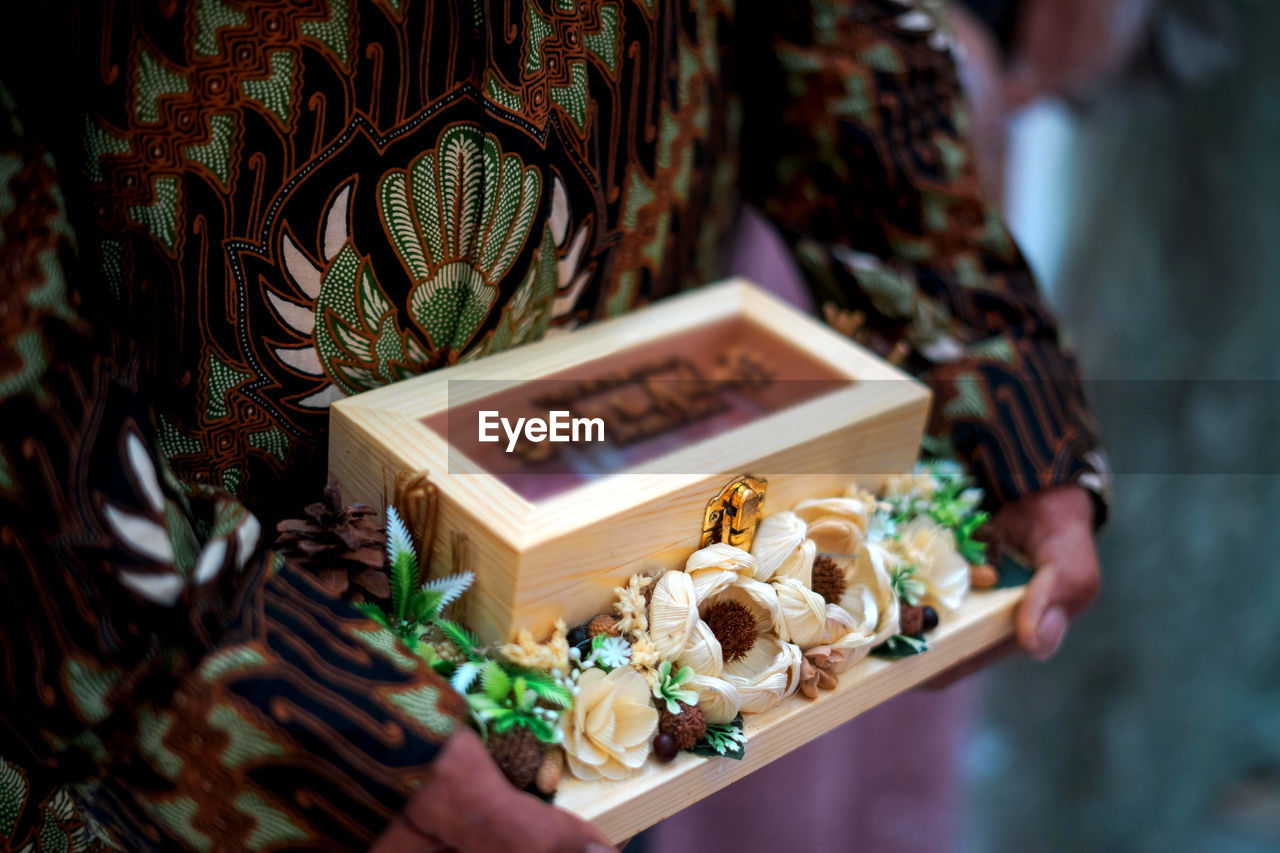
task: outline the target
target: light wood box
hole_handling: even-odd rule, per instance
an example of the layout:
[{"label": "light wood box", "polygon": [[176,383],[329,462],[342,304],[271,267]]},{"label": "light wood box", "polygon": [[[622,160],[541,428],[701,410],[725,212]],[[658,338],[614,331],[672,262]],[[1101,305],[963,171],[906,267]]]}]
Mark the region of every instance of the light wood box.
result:
[{"label": "light wood box", "polygon": [[[680,567],[699,545],[704,509],[728,481],[746,473],[769,480],[764,512],[783,510],[804,499],[840,494],[854,478],[873,486],[887,474],[909,471],[916,460],[930,400],[928,389],[822,324],[742,280],[732,280],[664,300],[621,318],[599,322],[560,336],[397,383],[335,403],[331,411],[330,471],[342,484],[347,499],[384,507],[401,472],[427,472],[440,492],[430,572],[434,576],[465,566],[478,575],[462,617],[487,641],[507,640],[522,626],[544,636],[558,617],[574,624],[608,607],[614,588],[635,572]],[[655,358],[705,340],[709,358],[730,345],[796,352],[782,361],[777,378],[787,392],[821,373],[830,390],[627,467],[618,473],[593,478],[553,495],[531,498],[471,457],[451,450],[445,433],[461,427],[443,419],[497,393],[519,395],[523,384],[542,379],[562,384],[593,377],[646,351]]]}]

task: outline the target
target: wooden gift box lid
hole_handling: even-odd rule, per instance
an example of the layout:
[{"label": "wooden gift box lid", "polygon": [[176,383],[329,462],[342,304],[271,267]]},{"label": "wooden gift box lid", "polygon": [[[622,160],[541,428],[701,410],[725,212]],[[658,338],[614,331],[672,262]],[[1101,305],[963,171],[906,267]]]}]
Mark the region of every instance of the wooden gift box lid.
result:
[{"label": "wooden gift box lid", "polygon": [[[348,499],[385,508],[401,472],[426,472],[439,491],[429,572],[433,576],[464,567],[476,571],[476,582],[466,598],[465,621],[487,642],[511,639],[520,627],[545,637],[558,617],[573,625],[610,606],[615,588],[635,572],[680,567],[700,543],[704,510],[727,482],[745,473],[768,481],[764,512],[785,510],[801,500],[840,494],[855,478],[874,486],[887,474],[910,471],[917,457],[930,399],[927,388],[821,323],[740,279],[701,288],[553,338],[416,377],[332,404],[329,466]],[[502,451],[506,443],[479,445],[475,415],[482,408],[526,410],[538,399],[568,397],[659,366],[689,362],[704,374],[732,366],[734,357],[772,374],[761,393],[773,403],[747,403],[609,452],[565,450],[545,469]],[[518,470],[551,470],[552,474],[520,474]],[[746,400],[748,391],[724,392]]]}]

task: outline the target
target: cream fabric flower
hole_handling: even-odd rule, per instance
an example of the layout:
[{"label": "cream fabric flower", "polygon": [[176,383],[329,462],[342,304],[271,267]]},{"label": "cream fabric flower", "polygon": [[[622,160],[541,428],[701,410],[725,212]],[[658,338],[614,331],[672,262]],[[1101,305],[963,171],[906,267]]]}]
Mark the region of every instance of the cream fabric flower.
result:
[{"label": "cream fabric flower", "polygon": [[938,484],[934,476],[926,471],[918,471],[913,473],[890,476],[886,481],[883,491],[886,496],[895,497],[913,494],[927,500],[932,497],[937,488]]},{"label": "cream fabric flower", "polygon": [[864,535],[877,504],[875,498],[868,493],[856,493],[851,496],[826,498],[803,501],[794,508],[794,512],[801,520],[811,525],[821,519],[828,517],[843,519],[854,524]]},{"label": "cream fabric flower", "polygon": [[917,566],[916,577],[925,585],[926,593],[921,603],[931,604],[943,612],[953,611],[961,605],[970,585],[970,571],[967,563],[957,550],[953,532],[941,526],[926,516],[919,516],[901,527],[898,539],[887,542],[889,549],[905,564]]},{"label": "cream fabric flower", "polygon": [[793,512],[779,512],[764,518],[759,524],[752,544],[751,553],[756,562],[755,579],[762,581],[770,581],[780,577],[794,577],[807,586],[809,582],[809,573],[816,554],[816,545],[807,538],[805,522]]},{"label": "cream fabric flower", "polygon": [[691,576],[685,572],[668,571],[659,578],[655,585],[650,601],[648,618],[650,639],[659,657],[663,659],[672,659],[686,647],[698,621],[695,593]]},{"label": "cream fabric flower", "polygon": [[706,585],[699,592],[695,612],[699,618],[686,646],[676,659],[680,665],[689,665],[697,674],[720,677],[726,664],[747,654],[761,637],[770,636],[785,639],[785,627],[777,594],[769,584],[739,577],[736,581],[721,587]]},{"label": "cream fabric flower", "polygon": [[772,583],[778,597],[783,621],[786,626],[789,642],[796,644],[803,650],[828,642],[828,627],[827,604],[823,597],[795,578],[783,577]]},{"label": "cream fabric flower", "polygon": [[837,515],[827,515],[816,518],[808,527],[808,536],[813,543],[817,554],[856,556],[865,537],[864,528],[856,521]]},{"label": "cream fabric flower", "polygon": [[855,557],[822,555],[815,567],[814,589],[820,592],[827,603],[827,630],[830,646],[844,654],[841,666],[846,669],[864,657],[872,648],[899,631],[899,602],[893,591],[889,567],[893,559],[878,543],[864,543]]},{"label": "cream fabric flower", "polygon": [[737,690],[741,698],[741,710],[745,713],[757,713],[767,710],[795,692],[799,685],[803,658],[800,648],[792,643],[780,641],[776,636],[765,635],[758,638],[746,655],[736,660],[725,661],[724,679]]},{"label": "cream fabric flower", "polygon": [[[651,636],[666,658],[693,669],[697,677],[690,687],[700,694],[700,706],[711,721],[728,721],[738,710],[753,711],[771,706],[794,690],[798,682],[800,649],[786,642],[787,633],[776,588],[756,579],[759,564],[751,554],[733,546],[718,544],[697,551],[687,560],[685,572],[668,572],[658,581],[651,601],[649,619]],[[683,637],[679,650],[667,652]]]},{"label": "cream fabric flower", "polygon": [[697,692],[699,698],[697,704],[708,723],[727,723],[732,721],[741,710],[742,700],[738,690],[725,679],[695,674],[684,686]]},{"label": "cream fabric flower", "polygon": [[758,560],[756,577],[771,583],[778,597],[785,630],[779,636],[805,650],[830,643],[837,638],[846,636],[859,622],[846,614],[829,612],[830,606],[821,594],[815,590],[813,575],[817,553],[851,557],[857,553],[863,541],[864,507],[859,501],[844,498],[805,501],[797,507],[811,520],[808,525],[798,512],[781,512],[765,518],[757,531],[753,552]]},{"label": "cream fabric flower", "polygon": [[580,779],[589,780],[604,778],[615,780],[626,778],[644,763],[650,752],[650,742],[657,728],[658,712],[652,705],[649,686],[633,668],[624,665],[607,673],[597,668],[588,669],[581,674],[578,693],[571,711],[564,715],[564,749],[571,773]]}]

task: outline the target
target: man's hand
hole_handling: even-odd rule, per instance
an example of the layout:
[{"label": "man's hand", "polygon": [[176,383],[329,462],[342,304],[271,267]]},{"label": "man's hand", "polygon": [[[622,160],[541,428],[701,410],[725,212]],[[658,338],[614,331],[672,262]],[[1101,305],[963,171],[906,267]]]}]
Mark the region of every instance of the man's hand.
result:
[{"label": "man's hand", "polygon": [[1042,660],[1052,656],[1061,644],[1071,620],[1085,610],[1095,599],[1100,585],[1100,570],[1093,539],[1094,500],[1082,486],[1069,485],[1054,488],[1027,496],[1001,509],[993,520],[1010,545],[1029,557],[1036,569],[1016,618],[1017,643],[1032,657]]},{"label": "man's hand", "polygon": [[1085,610],[1096,597],[1100,583],[1099,564],[1093,540],[1093,499],[1083,487],[1071,485],[1057,487],[1027,496],[1002,508],[993,519],[1008,544],[1030,559],[1036,569],[1015,619],[1015,638],[963,661],[928,682],[925,686],[930,689],[942,689],[1020,649],[1039,660],[1050,658],[1061,645],[1071,620]]},{"label": "man's hand", "polygon": [[371,853],[433,853],[440,850],[489,851],[521,851],[525,853],[608,853],[615,849],[595,828],[566,812],[513,788],[492,760],[478,737],[467,728],[456,731],[431,767],[423,784],[370,849]]}]

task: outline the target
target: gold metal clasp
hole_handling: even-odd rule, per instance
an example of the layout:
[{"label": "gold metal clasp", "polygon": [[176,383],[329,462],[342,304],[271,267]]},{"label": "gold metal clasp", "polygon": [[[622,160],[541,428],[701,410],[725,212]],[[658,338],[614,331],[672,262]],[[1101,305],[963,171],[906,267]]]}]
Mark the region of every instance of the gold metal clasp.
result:
[{"label": "gold metal clasp", "polygon": [[767,486],[767,480],[749,475],[742,475],[724,486],[717,496],[709,502],[706,509],[700,548],[720,541],[749,551],[762,512]]}]

